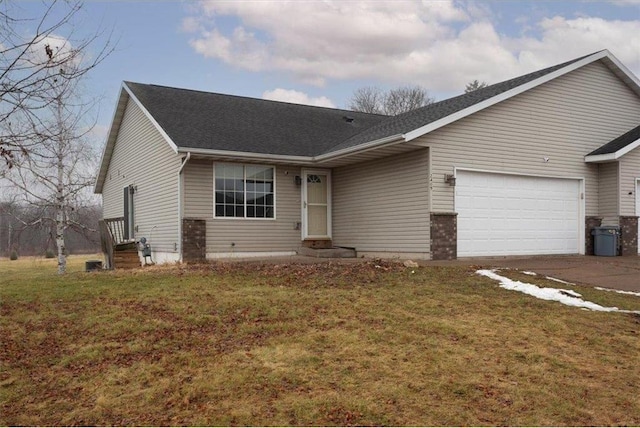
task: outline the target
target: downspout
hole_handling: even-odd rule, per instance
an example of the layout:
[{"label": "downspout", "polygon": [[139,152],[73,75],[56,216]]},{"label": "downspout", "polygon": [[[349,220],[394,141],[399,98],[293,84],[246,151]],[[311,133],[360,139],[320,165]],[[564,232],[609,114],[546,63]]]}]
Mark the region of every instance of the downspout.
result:
[{"label": "downspout", "polygon": [[178,215],[179,213],[178,222],[178,238],[179,260],[181,263],[183,258],[182,247],[182,229],[183,207],[182,197],[183,193],[183,170],[186,165],[191,157],[191,152],[187,152],[186,156],[183,159],[180,167],[178,173]]}]

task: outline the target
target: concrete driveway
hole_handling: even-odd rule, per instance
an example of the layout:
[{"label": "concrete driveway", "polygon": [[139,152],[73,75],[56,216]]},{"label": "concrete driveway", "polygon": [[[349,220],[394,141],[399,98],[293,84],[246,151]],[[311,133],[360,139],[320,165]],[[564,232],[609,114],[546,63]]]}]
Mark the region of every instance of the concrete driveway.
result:
[{"label": "concrete driveway", "polygon": [[485,266],[513,268],[531,271],[577,284],[595,286],[620,290],[640,292],[640,256],[610,257],[582,256],[558,256],[546,257],[491,259],[475,260],[479,264]]}]

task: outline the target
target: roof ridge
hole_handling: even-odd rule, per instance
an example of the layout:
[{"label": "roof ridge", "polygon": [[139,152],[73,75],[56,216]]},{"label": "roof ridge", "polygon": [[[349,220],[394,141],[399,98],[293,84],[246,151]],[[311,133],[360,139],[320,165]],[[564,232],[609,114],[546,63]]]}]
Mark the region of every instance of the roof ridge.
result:
[{"label": "roof ridge", "polygon": [[[375,131],[393,127],[393,125],[427,112],[434,112],[435,119],[425,118],[422,123],[416,125],[417,120],[409,120],[415,128],[431,123],[498,95],[521,86],[584,59],[605,51],[606,49],[595,52],[522,75],[516,76],[476,90],[451,97],[413,110],[389,117],[381,122],[354,135],[336,144],[325,154],[362,143],[357,141],[368,134],[375,134]],[[365,140],[372,141],[391,135],[403,134],[407,131],[400,131],[385,135]],[[463,107],[459,108],[451,108],[460,101]],[[438,114],[438,109],[443,109],[445,114]],[[465,103],[468,99],[472,102]],[[355,144],[349,144],[352,140]],[[397,129],[403,127],[399,125]]]},{"label": "roof ridge", "polygon": [[131,84],[180,91],[194,92],[206,95],[212,95],[231,98],[236,98],[268,103],[286,104],[297,107],[303,107],[317,109],[333,110],[338,112],[351,113],[382,117],[391,117],[383,114],[363,112],[352,110],[330,107],[311,105],[284,101],[272,100],[248,96],[207,91],[198,89],[185,88],[149,83],[151,84],[129,81],[123,81],[127,85]]}]

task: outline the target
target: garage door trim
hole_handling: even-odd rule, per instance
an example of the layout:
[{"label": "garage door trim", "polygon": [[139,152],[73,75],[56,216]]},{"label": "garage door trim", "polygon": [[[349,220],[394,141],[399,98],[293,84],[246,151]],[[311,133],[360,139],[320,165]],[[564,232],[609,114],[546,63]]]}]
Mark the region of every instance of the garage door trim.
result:
[{"label": "garage door trim", "polygon": [[[585,231],[584,222],[586,210],[585,183],[585,177],[550,175],[527,173],[481,169],[468,168],[464,167],[454,167],[454,177],[457,177],[459,171],[478,173],[482,173],[520,177],[525,177],[549,179],[576,180],[578,181],[579,190],[578,225],[582,225],[582,227],[578,227],[578,254],[585,255]],[[458,213],[457,200],[454,191],[454,211]],[[638,181],[640,184],[640,177]]]}]

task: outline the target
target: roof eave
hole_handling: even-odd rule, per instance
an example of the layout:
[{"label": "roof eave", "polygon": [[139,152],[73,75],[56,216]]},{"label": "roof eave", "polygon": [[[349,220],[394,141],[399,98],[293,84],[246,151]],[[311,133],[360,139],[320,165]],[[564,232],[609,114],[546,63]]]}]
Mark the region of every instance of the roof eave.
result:
[{"label": "roof eave", "polygon": [[555,71],[547,74],[531,81],[499,94],[479,103],[473,105],[443,118],[406,133],[406,141],[410,141],[421,136],[482,110],[534,88],[593,62],[605,58],[610,59],[612,64],[618,66],[621,73],[629,79],[625,80],[637,86],[633,89],[637,92],[640,91],[640,81],[625,67],[607,50],[603,50],[595,53]]},{"label": "roof eave", "polygon": [[129,96],[128,92],[124,88],[124,84],[123,82],[120,92],[118,100],[116,104],[108,134],[101,157],[99,171],[94,186],[94,194],[101,194],[106,176],[116,138],[120,128]]},{"label": "roof eave", "polygon": [[183,147],[178,147],[178,153],[190,153],[195,156],[201,156],[225,160],[229,159],[237,161],[262,162],[297,165],[307,166],[320,165],[327,162],[357,154],[400,143],[405,141],[404,136],[399,134],[351,147],[316,156],[304,156],[284,155],[233,151]]},{"label": "roof eave", "polygon": [[120,96],[116,108],[105,147],[101,158],[99,174],[96,178],[96,182],[94,188],[94,193],[101,194],[114,147],[115,143],[124,114],[124,110],[129,99],[133,100],[147,118],[170,146],[174,152],[178,153],[178,147],[150,113],[135,95],[125,82],[123,82],[121,88]]},{"label": "roof eave", "polygon": [[623,147],[615,152],[603,154],[593,155],[589,155],[585,156],[585,163],[599,163],[604,162],[615,161],[636,148],[640,147],[640,138]]},{"label": "roof eave", "polygon": [[285,163],[292,164],[309,165],[313,164],[313,157],[309,156],[304,156],[284,155],[234,151],[183,147],[178,147],[177,153],[186,153],[190,152],[193,155],[208,157],[219,159],[231,159],[243,161],[256,162],[256,161],[265,162]]},{"label": "roof eave", "polygon": [[388,146],[406,141],[405,134],[397,134],[394,135],[375,140],[369,142],[323,154],[314,157],[314,160],[319,163],[336,160],[336,159],[346,157],[350,155]]}]

